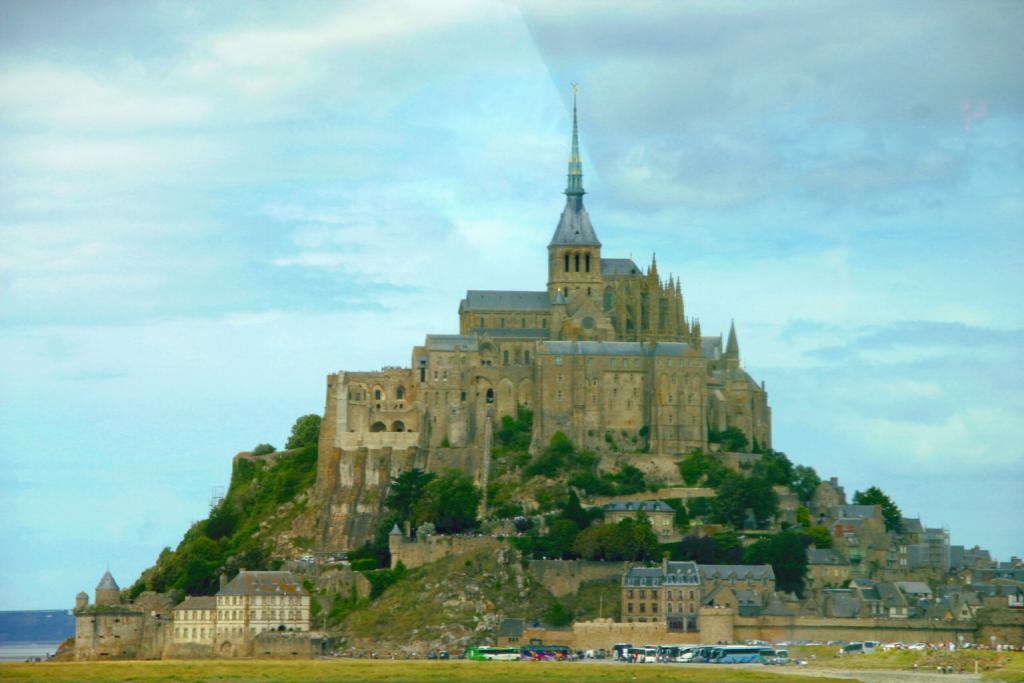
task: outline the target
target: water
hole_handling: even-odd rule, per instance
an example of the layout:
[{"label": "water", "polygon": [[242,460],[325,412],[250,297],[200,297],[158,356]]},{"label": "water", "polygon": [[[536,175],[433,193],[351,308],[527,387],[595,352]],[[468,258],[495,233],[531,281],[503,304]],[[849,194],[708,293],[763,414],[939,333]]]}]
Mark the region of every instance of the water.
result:
[{"label": "water", "polygon": [[22,662],[37,657],[44,658],[48,655],[55,653],[60,643],[58,642],[47,642],[45,643],[10,643],[0,644],[0,662]]}]

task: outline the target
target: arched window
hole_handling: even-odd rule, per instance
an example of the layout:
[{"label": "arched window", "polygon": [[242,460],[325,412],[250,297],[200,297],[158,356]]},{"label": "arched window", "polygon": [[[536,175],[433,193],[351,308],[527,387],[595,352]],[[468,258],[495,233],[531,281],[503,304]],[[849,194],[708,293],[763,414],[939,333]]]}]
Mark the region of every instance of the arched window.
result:
[{"label": "arched window", "polygon": [[392,423],[391,432],[405,432],[405,427],[403,421],[397,420]]},{"label": "arched window", "polygon": [[405,397],[405,391],[404,386],[399,386],[396,391],[396,396],[397,400],[403,400]]},{"label": "arched window", "polygon": [[589,273],[590,271],[590,267],[591,257],[589,253],[585,255],[585,271]]},{"label": "arched window", "polygon": [[493,403],[494,401],[494,391],[492,388],[488,388],[486,394],[486,402],[489,403]]},{"label": "arched window", "polygon": [[564,270],[565,272],[569,272],[569,255],[565,253],[564,258]]},{"label": "arched window", "polygon": [[374,391],[374,400],[381,400],[382,398],[382,392],[380,388],[375,388]]},{"label": "arched window", "polygon": [[575,262],[575,272],[579,272],[580,270],[580,255],[577,253],[574,260]]},{"label": "arched window", "polygon": [[509,362],[509,354],[508,350],[504,350],[503,353],[503,364],[508,366]]},{"label": "arched window", "polygon": [[383,432],[387,430],[385,423],[380,421],[377,421],[371,425],[370,430],[372,432]]}]

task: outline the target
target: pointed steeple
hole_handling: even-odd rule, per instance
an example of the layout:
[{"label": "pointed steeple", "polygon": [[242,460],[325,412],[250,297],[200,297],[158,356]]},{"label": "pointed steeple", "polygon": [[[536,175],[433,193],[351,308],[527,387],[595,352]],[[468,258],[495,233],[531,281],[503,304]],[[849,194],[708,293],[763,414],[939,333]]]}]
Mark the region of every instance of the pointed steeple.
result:
[{"label": "pointed steeple", "polygon": [[581,197],[585,192],[582,183],[582,164],[579,151],[578,134],[577,109],[576,97],[577,93],[576,83],[572,84],[573,92],[573,118],[571,150],[568,162],[567,187],[564,193],[570,197]]},{"label": "pointed steeple", "polygon": [[648,272],[649,277],[650,277],[656,281],[660,281],[658,276],[658,272],[656,258],[656,254],[652,252],[652,260],[651,265]]},{"label": "pointed steeple", "polygon": [[734,319],[731,324],[725,351],[725,356],[729,358],[739,359],[739,347],[735,328]]},{"label": "pointed steeple", "polygon": [[576,97],[576,85],[573,83],[573,124],[571,148],[568,164],[567,185],[564,193],[568,199],[549,247],[570,246],[601,247],[601,244],[597,237],[586,210],[583,205],[582,166],[579,149]]}]

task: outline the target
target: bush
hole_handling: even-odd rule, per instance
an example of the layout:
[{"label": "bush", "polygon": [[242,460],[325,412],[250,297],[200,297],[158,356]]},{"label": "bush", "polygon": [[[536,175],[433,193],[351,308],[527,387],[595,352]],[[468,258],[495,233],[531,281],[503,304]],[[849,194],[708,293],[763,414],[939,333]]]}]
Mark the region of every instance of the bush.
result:
[{"label": "bush", "polygon": [[301,448],[308,445],[317,443],[321,424],[321,416],[314,414],[309,414],[298,418],[292,428],[291,435],[288,440],[285,447],[289,449]]},{"label": "bush", "polygon": [[262,443],[253,448],[252,454],[257,456],[269,454],[275,452],[276,448],[272,445],[267,443]]},{"label": "bush", "polygon": [[378,569],[376,558],[368,557],[366,558],[350,559],[351,568],[355,571],[369,571]]}]

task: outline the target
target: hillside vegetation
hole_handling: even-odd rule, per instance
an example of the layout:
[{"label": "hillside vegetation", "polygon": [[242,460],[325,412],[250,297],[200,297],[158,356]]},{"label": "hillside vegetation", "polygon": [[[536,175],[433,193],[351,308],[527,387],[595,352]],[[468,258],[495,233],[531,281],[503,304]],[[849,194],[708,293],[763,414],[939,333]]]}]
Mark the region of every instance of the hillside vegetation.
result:
[{"label": "hillside vegetation", "polygon": [[163,592],[176,591],[181,595],[213,595],[219,588],[219,575],[223,572],[230,578],[243,568],[253,570],[275,568],[281,561],[273,559],[276,535],[289,526],[297,516],[306,511],[309,490],[315,481],[317,457],[316,433],[310,430],[307,415],[295,424],[305,430],[304,439],[288,441],[298,447],[276,455],[269,464],[261,460],[237,459],[234,465],[227,494],[205,519],[193,524],[176,548],[165,547],[154,565],[145,571],[130,589],[129,595],[132,599],[145,590]]}]

